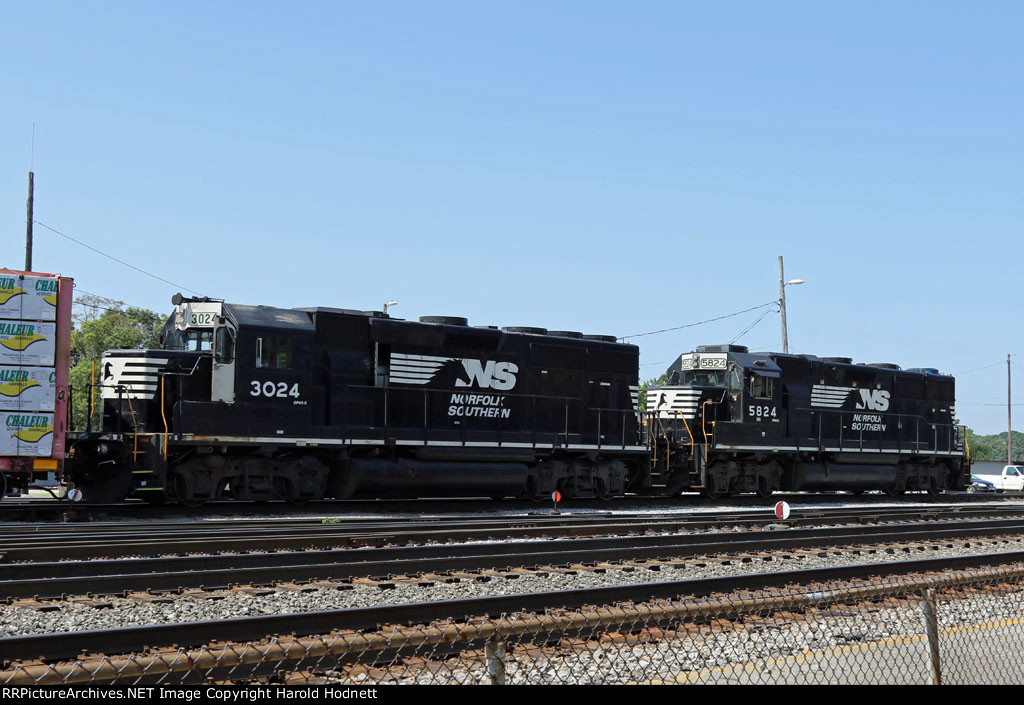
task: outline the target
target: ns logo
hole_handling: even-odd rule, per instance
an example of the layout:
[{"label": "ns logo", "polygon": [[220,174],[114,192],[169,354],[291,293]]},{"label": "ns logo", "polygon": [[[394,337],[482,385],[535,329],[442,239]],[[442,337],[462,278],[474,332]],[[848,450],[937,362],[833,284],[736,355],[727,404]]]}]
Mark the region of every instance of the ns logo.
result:
[{"label": "ns logo", "polygon": [[470,381],[465,381],[461,377],[455,380],[455,387],[469,387],[475,383],[478,387],[502,391],[512,390],[516,383],[516,375],[519,367],[514,363],[489,361],[485,363],[475,359],[461,359],[462,364]]},{"label": "ns logo", "polygon": [[888,391],[882,390],[859,389],[861,399],[856,403],[855,408],[859,410],[863,409],[883,412],[889,410],[889,405],[890,395]]}]

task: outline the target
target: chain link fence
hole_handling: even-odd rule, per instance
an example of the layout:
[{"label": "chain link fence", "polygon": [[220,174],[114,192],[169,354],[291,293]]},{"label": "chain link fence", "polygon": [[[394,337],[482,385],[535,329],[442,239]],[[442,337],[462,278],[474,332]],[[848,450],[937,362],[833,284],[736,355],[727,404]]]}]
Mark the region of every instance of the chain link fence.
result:
[{"label": "chain link fence", "polygon": [[155,649],[143,654],[83,656],[73,662],[3,664],[0,685],[105,684],[308,684],[312,685],[431,684],[928,684],[932,683],[983,684],[1023,683],[1024,676],[1014,657],[1024,649],[1024,567],[1014,567],[697,598],[438,622],[432,624],[384,626],[374,632],[339,632],[311,637],[277,636],[258,643],[213,643],[201,648]]}]

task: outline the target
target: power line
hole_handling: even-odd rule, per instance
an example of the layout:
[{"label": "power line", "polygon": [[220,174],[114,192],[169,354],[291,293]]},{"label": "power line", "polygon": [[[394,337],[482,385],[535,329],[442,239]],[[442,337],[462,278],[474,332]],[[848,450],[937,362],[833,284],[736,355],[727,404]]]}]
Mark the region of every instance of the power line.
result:
[{"label": "power line", "polygon": [[177,288],[187,291],[198,296],[202,295],[187,287],[175,283],[114,257],[52,227],[45,224],[37,220],[33,220],[34,223],[46,229],[107,258],[141,273]]},{"label": "power line", "polygon": [[752,323],[740,333],[731,340],[729,341],[729,345],[735,342],[748,333],[772,311],[766,310]]},{"label": "power line", "polygon": [[111,308],[109,307],[87,302],[80,299],[73,300],[74,305],[78,305],[110,312],[123,313],[123,309],[119,308]]},{"label": "power line", "polygon": [[1005,364],[1005,361],[1001,361],[986,366],[962,372],[956,372],[951,376],[959,376],[986,369]]},{"label": "power line", "polygon": [[[956,400],[956,404],[968,404],[975,405],[992,406],[1004,408],[1008,406],[1007,404],[1003,403],[988,403],[976,402],[960,400]],[[1011,406],[1024,406],[1024,403],[1016,403],[1014,404],[1008,404]]]},{"label": "power line", "polygon": [[661,333],[674,331],[705,324],[725,319],[770,306],[777,306],[779,302],[774,300],[764,304],[714,318],[665,329],[619,337],[618,340],[623,341],[631,338],[642,337]]},{"label": "power line", "polygon": [[87,296],[91,296],[97,299],[105,301],[122,305],[127,305],[126,303],[120,300],[100,295],[90,292],[88,292],[82,289],[76,284],[75,287],[76,292],[87,295]]}]

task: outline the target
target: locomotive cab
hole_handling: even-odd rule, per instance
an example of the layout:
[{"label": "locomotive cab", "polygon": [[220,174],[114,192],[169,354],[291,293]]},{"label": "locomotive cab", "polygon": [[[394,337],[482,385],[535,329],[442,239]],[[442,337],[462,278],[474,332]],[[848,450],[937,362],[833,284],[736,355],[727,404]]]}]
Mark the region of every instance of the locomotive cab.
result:
[{"label": "locomotive cab", "polygon": [[238,327],[231,317],[225,314],[223,302],[205,299],[199,300],[185,300],[178,294],[171,300],[177,307],[168,321],[163,338],[164,348],[203,353],[202,357],[212,358],[210,368],[210,401],[229,403],[235,402],[235,349]]},{"label": "locomotive cab", "polygon": [[699,346],[696,352],[680,356],[667,371],[668,384],[648,389],[648,408],[666,429],[669,434],[696,444],[706,443],[717,426],[719,433],[723,432],[721,425],[754,419],[769,425],[781,416],[778,403],[782,390],[779,368],[767,356],[750,356],[742,345]]},{"label": "locomotive cab", "polygon": [[[164,343],[166,348],[198,353],[203,362],[196,369],[178,373],[209,383],[198,393],[180,393],[175,396],[178,411],[174,427],[177,432],[210,435],[277,435],[300,430],[309,425],[311,401],[321,397],[310,384],[313,326],[307,314],[299,311],[260,306],[249,306],[206,300],[180,300],[175,296],[176,309],[169,322]],[[192,391],[198,391],[198,384],[193,383]]]},{"label": "locomotive cab", "polygon": [[199,402],[233,404],[236,398],[235,355],[238,324],[225,310],[225,303],[206,299],[183,299],[177,294],[173,301],[177,307],[165,324],[161,337],[162,348],[153,350],[115,350],[104,352],[101,369],[101,397],[104,403],[103,430],[109,432],[157,433],[178,430],[176,403]]}]

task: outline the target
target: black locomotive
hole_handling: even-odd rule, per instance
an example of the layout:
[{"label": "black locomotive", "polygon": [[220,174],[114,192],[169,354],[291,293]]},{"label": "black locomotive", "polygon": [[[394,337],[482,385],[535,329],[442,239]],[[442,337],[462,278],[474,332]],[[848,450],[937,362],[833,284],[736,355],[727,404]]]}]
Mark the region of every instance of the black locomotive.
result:
[{"label": "black locomotive", "polygon": [[931,369],[902,370],[892,364],[854,365],[850,359],[749,352],[744,346],[705,346],[682,356],[668,369],[669,384],[647,390],[647,412],[637,413],[638,348],[609,337],[522,327],[469,326],[463,317],[425,317],[414,323],[381,313],[324,308],[292,309],[242,305],[178,296],[162,335],[163,350],[108,350],[101,364],[102,430],[71,434],[66,476],[92,502],[116,502],[131,494],[157,502],[168,500],[194,504],[221,498],[302,501],[325,497],[483,496],[545,498],[557,489],[566,497],[611,497],[629,492],[671,495],[696,490],[711,498],[742,492],[868,490],[937,492],[967,486],[969,471],[963,430],[954,420],[954,379]]},{"label": "black locomotive", "polygon": [[851,359],[772,353],[751,353],[743,345],[698,346],[697,352],[681,355],[668,370],[668,384],[647,390],[646,434],[651,448],[652,475],[667,494],[697,489],[710,498],[738,492],[755,492],[765,497],[775,491],[883,490],[894,496],[909,490],[924,490],[932,493],[965,487],[971,481],[963,428],[955,422],[955,379],[930,368],[906,369],[890,363],[853,364]]},{"label": "black locomotive", "polygon": [[220,498],[304,501],[321,497],[506,496],[545,498],[557,489],[567,497],[608,497],[648,486],[647,448],[638,441],[638,348],[610,337],[532,328],[469,326],[465,318],[425,317],[418,322],[395,319],[383,313],[324,308],[292,309],[242,305],[174,296],[175,310],[164,327],[161,350],[121,350],[105,352],[99,373],[103,408],[102,430],[74,436],[67,475],[89,501],[112,502],[131,494],[156,502],[170,500],[193,504]]}]

